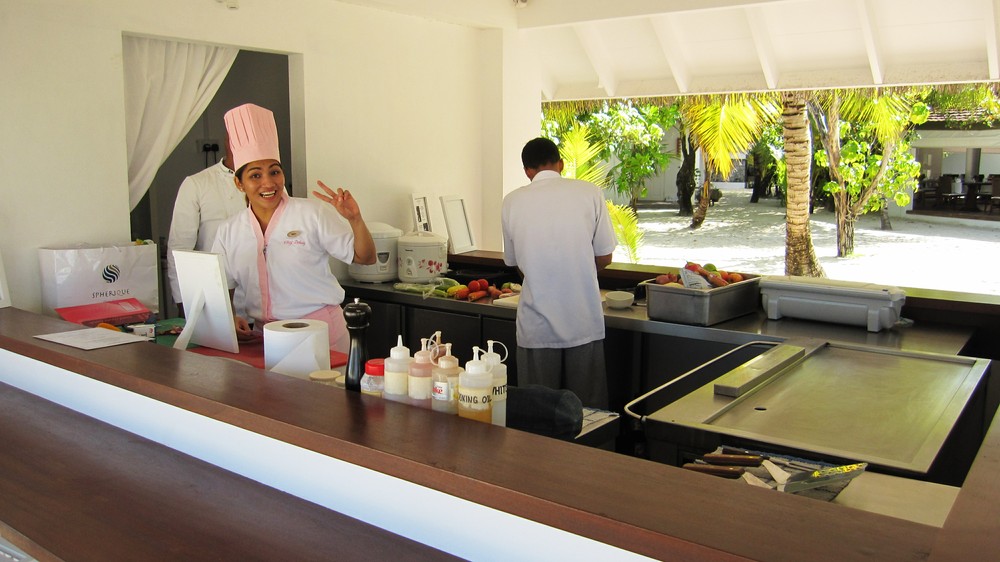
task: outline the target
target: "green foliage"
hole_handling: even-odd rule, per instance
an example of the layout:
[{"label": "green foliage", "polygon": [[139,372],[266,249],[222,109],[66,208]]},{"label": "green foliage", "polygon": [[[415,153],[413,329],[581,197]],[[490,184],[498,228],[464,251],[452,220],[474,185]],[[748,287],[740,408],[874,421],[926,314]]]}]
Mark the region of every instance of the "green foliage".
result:
[{"label": "green foliage", "polygon": [[589,181],[602,188],[607,187],[607,166],[598,159],[600,155],[605,149],[603,142],[599,140],[591,140],[591,130],[586,124],[575,123],[572,128],[564,133],[558,143],[561,156],[565,165],[563,176]]},{"label": "green foliage", "polygon": [[608,173],[608,182],[619,193],[628,196],[632,204],[646,193],[645,181],[655,175],[669,163],[672,154],[663,151],[661,141],[666,129],[673,126],[679,116],[677,105],[659,106],[651,105],[637,106],[628,99],[611,104],[606,103],[602,108],[589,116],[588,122],[607,148],[602,156],[604,160],[609,161],[612,155],[619,160]]},{"label": "green foliage", "polygon": [[[861,201],[862,196],[875,179],[882,163],[884,147],[878,140],[878,120],[856,123],[840,121],[840,161],[836,168],[843,181],[843,185],[835,181],[830,181],[823,185],[823,190],[831,195],[846,192],[847,200],[852,204],[860,204],[864,212],[880,210],[889,199],[903,207],[909,204],[911,192],[915,189],[920,171],[920,166],[911,153],[908,136],[904,136],[891,146],[893,151],[888,155],[889,161],[885,173],[866,200]],[[828,168],[831,164],[826,149],[815,151],[814,160],[817,166]]]},{"label": "green foliage", "polygon": [[703,154],[707,169],[727,178],[731,173],[733,156],[743,152],[756,143],[765,128],[779,120],[781,112],[780,98],[775,93],[761,93],[753,94],[740,93],[721,96],[712,96],[689,98],[682,102],[681,110],[685,123]]},{"label": "green foliage", "polygon": [[1000,119],[1000,97],[997,93],[998,85],[994,83],[981,84],[965,84],[953,87],[939,87],[931,89],[926,89],[923,93],[923,100],[929,108],[929,112],[943,116],[948,127],[961,128],[971,128],[977,126],[994,126]]},{"label": "green foliage", "polygon": [[618,244],[626,248],[629,261],[633,264],[638,263],[638,252],[644,241],[644,232],[639,226],[638,217],[634,209],[627,205],[617,205],[608,199],[606,202],[611,220]]}]

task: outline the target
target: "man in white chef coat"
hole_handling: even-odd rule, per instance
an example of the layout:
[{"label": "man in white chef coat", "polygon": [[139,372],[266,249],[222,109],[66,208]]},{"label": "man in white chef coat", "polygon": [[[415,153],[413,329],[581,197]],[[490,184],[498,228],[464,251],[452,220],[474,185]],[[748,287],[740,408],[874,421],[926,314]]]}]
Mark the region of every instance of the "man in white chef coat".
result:
[{"label": "man in white chef coat", "polygon": [[183,304],[172,250],[187,250],[208,251],[212,248],[218,227],[230,217],[246,209],[247,205],[243,195],[235,185],[231,150],[227,138],[225,144],[225,156],[221,161],[185,179],[180,186],[175,201],[167,245],[168,281],[174,299],[183,317]]},{"label": "man in white chef coat", "polygon": [[537,138],[527,142],[522,151],[522,165],[531,183],[508,194],[501,205],[505,264],[518,267],[524,277],[516,318],[518,385],[534,384],[573,391],[585,406],[605,409],[609,406],[604,354],[605,326],[597,273],[611,263],[616,241],[602,190],[589,182],[561,177],[563,163],[556,145],[549,139]]}]

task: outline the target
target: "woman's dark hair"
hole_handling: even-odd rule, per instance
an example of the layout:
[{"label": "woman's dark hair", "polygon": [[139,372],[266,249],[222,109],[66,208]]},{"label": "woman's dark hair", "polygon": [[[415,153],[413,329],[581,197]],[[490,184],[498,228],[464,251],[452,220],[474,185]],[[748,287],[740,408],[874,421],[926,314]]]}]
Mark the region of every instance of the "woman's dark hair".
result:
[{"label": "woman's dark hair", "polygon": [[532,140],[525,144],[522,150],[521,156],[523,167],[527,169],[537,169],[543,166],[555,164],[561,160],[558,148],[552,140],[546,138],[540,137]]}]

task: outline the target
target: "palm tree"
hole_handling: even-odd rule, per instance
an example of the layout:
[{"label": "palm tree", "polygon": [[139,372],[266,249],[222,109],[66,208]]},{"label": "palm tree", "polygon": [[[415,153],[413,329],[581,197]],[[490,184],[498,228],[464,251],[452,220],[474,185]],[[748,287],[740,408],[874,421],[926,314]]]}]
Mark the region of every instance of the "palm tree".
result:
[{"label": "palm tree", "polygon": [[776,120],[779,113],[779,99],[775,93],[764,92],[755,94],[743,93],[720,96],[703,96],[687,98],[681,102],[681,112],[685,125],[703,155],[707,171],[705,180],[701,188],[701,198],[692,218],[691,229],[699,228],[705,219],[709,204],[710,178],[713,172],[727,178],[732,170],[732,159],[734,155],[745,151],[757,141],[765,127]]},{"label": "palm tree", "polygon": [[824,278],[825,274],[817,258],[811,237],[810,220],[810,202],[811,196],[810,171],[812,154],[807,110],[806,106],[808,93],[803,92],[783,92],[782,97],[783,105],[782,116],[787,178],[786,199],[786,237],[785,274]]}]

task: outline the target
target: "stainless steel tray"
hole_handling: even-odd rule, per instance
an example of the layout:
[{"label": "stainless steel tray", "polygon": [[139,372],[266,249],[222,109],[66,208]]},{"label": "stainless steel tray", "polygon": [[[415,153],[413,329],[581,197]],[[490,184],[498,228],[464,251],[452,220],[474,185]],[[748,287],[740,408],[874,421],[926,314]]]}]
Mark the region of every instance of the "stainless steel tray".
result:
[{"label": "stainless steel tray", "polygon": [[989,366],[988,360],[957,356],[901,351],[828,342],[811,350],[793,364],[777,363],[779,371],[760,377],[760,383],[736,398],[716,393],[715,381],[725,376],[713,378],[646,417],[648,426],[659,424],[719,434],[920,473],[927,473]]},{"label": "stainless steel tray", "polygon": [[653,280],[644,281],[641,285],[645,288],[648,317],[653,320],[704,326],[716,324],[753,312],[760,306],[759,276],[749,276],[742,281],[725,286],[708,289],[698,289],[658,284]]}]

